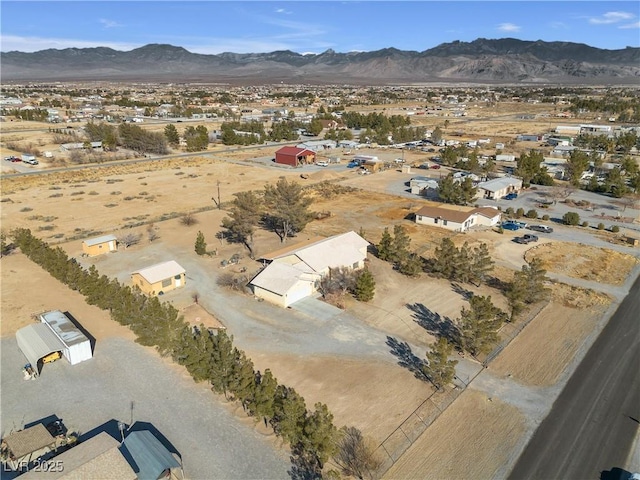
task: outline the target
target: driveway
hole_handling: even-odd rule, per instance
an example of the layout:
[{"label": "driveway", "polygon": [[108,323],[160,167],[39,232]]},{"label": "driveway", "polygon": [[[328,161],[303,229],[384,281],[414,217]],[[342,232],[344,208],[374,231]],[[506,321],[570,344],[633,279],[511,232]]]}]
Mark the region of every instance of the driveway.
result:
[{"label": "driveway", "polygon": [[194,479],[217,478],[242,480],[252,478],[288,478],[287,471],[291,467],[288,453],[274,448],[269,440],[254,430],[249,422],[239,422],[210,390],[206,384],[195,384],[183,370],[161,359],[150,349],[120,338],[112,338],[97,342],[93,359],[72,366],[63,359],[45,366],[39,378],[34,381],[24,381],[20,368],[27,362],[12,336],[1,340],[1,362],[2,366],[1,387],[2,434],[53,415],[61,418],[69,430],[84,434],[112,420],[150,423],[171,443],[183,461],[185,476]]},{"label": "driveway", "polygon": [[339,315],[344,311],[328,303],[323,301],[319,298],[313,297],[308,297],[292,304],[290,308],[306,315],[311,318],[314,318],[323,321],[328,321]]}]

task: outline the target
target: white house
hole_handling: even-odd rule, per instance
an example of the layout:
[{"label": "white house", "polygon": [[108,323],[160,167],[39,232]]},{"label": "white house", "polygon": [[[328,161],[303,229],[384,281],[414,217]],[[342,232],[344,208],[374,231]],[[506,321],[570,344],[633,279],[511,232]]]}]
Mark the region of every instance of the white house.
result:
[{"label": "white house", "polygon": [[332,269],[342,267],[352,269],[363,269],[369,243],[357,234],[352,231],[327,238],[316,237],[295,245],[290,246],[272,253],[261,258],[268,265],[255,276],[249,283],[255,296],[285,308],[297,301],[312,295],[316,292],[316,284],[325,275],[329,274]]},{"label": "white house", "polygon": [[522,188],[523,183],[521,179],[510,177],[500,177],[478,184],[478,198],[492,199],[496,200],[501,198],[510,193],[519,193]]},{"label": "white house", "polygon": [[415,213],[415,222],[419,224],[438,227],[458,232],[464,232],[475,226],[494,226],[500,221],[501,213],[497,208],[489,207],[470,208],[462,207],[424,206]]}]

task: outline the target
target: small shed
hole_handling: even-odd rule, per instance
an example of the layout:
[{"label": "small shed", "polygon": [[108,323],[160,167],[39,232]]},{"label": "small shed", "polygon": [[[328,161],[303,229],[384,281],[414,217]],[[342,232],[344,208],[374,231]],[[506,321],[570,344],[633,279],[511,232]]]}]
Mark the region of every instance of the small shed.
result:
[{"label": "small shed", "polygon": [[142,292],[149,295],[160,295],[185,285],[186,281],[186,270],[176,262],[172,260],[164,262],[133,272],[131,276],[133,285],[139,287]]},{"label": "small shed", "polygon": [[91,343],[89,339],[63,312],[57,310],[41,314],[39,317],[42,323],[46,324],[60,341],[63,346],[62,354],[67,360],[72,365],[91,359],[92,355]]},{"label": "small shed", "polygon": [[84,240],[82,244],[83,253],[89,256],[94,256],[106,253],[117,251],[117,239],[115,235],[105,235],[102,236]]},{"label": "small shed", "polygon": [[133,466],[139,480],[156,480],[162,478],[169,478],[172,473],[172,469],[179,469],[181,465],[167,448],[148,430],[134,431],[127,435],[120,449],[122,454],[129,464]]}]

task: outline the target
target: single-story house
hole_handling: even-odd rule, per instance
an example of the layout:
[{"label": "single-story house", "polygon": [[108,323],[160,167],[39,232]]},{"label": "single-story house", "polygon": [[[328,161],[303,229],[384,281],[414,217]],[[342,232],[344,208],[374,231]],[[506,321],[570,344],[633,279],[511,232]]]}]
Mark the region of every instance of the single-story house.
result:
[{"label": "single-story house", "polygon": [[427,197],[437,197],[437,193],[439,186],[438,180],[423,176],[412,177],[409,183],[410,185],[410,189],[412,194],[419,195]]},{"label": "single-story house", "polygon": [[488,181],[479,183],[478,186],[478,198],[491,199],[496,200],[502,198],[506,195],[512,193],[520,193],[523,184],[522,180],[514,177],[500,177]]},{"label": "single-story house", "polygon": [[133,285],[138,287],[144,293],[150,295],[161,295],[167,292],[185,285],[186,281],[186,270],[173,260],[164,262],[133,272],[131,275]]},{"label": "single-story house", "polygon": [[464,232],[475,226],[494,226],[500,221],[501,215],[497,209],[492,207],[481,207],[472,209],[464,207],[458,207],[424,206],[415,213],[415,222],[419,224],[439,227],[458,232]]},{"label": "single-story house", "polygon": [[315,162],[316,152],[309,149],[290,146],[285,146],[275,152],[275,162],[279,164],[290,165],[288,166],[296,167],[303,164],[311,164]]},{"label": "single-story house", "polygon": [[42,366],[42,359],[58,351],[58,357],[63,356],[72,365],[92,358],[91,342],[86,336],[63,312],[56,310],[39,315],[40,323],[31,324],[18,330],[16,336],[18,346],[34,369],[39,373]]},{"label": "single-story house", "polygon": [[103,235],[103,236],[87,239],[82,242],[83,253],[89,256],[94,256],[106,253],[117,251],[117,239],[115,235]]},{"label": "single-story house", "polygon": [[333,149],[337,147],[336,141],[332,140],[310,140],[312,141],[307,141],[297,145],[298,148],[304,148],[316,152],[324,150]]},{"label": "single-story house", "polygon": [[340,267],[352,269],[363,269],[369,243],[357,234],[352,231],[327,238],[315,237],[264,256],[260,259],[268,265],[256,275],[249,283],[255,296],[269,301],[279,306],[286,307],[299,300],[312,295],[316,292],[317,282],[325,275],[329,274],[331,270]]}]

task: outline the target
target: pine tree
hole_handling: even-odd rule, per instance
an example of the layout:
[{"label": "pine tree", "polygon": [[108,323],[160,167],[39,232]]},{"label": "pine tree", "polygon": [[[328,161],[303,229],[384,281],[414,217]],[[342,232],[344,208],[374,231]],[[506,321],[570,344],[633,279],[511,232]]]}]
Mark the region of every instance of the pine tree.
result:
[{"label": "pine tree", "polygon": [[457,249],[456,255],[451,259],[454,263],[454,266],[452,274],[453,275],[452,279],[465,283],[469,282],[472,276],[471,253],[468,243],[466,240],[460,249]]},{"label": "pine tree", "polygon": [[212,390],[217,393],[223,393],[227,399],[229,386],[232,381],[236,359],[234,348],[232,343],[233,337],[228,336],[224,330],[220,330],[213,337],[214,343],[214,347],[211,358],[210,381],[212,386]]},{"label": "pine tree", "polygon": [[387,227],[385,227],[380,241],[377,247],[378,257],[382,260],[387,261],[391,261],[393,239]]},{"label": "pine tree", "polygon": [[316,403],[314,412],[306,416],[303,429],[304,436],[302,441],[304,450],[308,453],[314,456],[321,470],[326,461],[336,452],[337,429],[333,424],[333,416],[329,411],[326,405],[321,403]]},{"label": "pine tree", "polygon": [[301,185],[293,181],[289,182],[283,177],[274,185],[266,184],[263,197],[267,212],[265,222],[280,238],[281,242],[285,242],[287,238],[291,237],[302,230],[312,218],[309,208],[313,200],[306,194]]},{"label": "pine tree", "polygon": [[276,433],[287,441],[291,446],[296,445],[303,439],[305,421],[307,413],[304,399],[292,388],[282,385],[278,385],[276,391],[274,407],[275,407],[275,414],[274,416]]},{"label": "pine tree", "polygon": [[257,379],[255,392],[253,398],[249,403],[249,410],[254,415],[263,417],[265,421],[272,419],[275,414],[275,408],[274,404],[275,400],[276,390],[278,386],[277,380],[273,376],[270,370],[266,369],[263,375],[256,374]]},{"label": "pine tree", "polygon": [[461,347],[473,355],[489,351],[498,339],[497,331],[503,323],[503,314],[491,301],[491,296],[472,296],[469,302],[470,304],[468,309],[463,307],[460,318],[455,322],[459,325],[460,333]]},{"label": "pine tree", "polygon": [[200,231],[199,230],[195,243],[195,252],[199,255],[205,255],[206,253],[207,243],[206,245],[204,234]]},{"label": "pine tree", "polygon": [[367,269],[364,269],[358,276],[356,280],[355,293],[356,299],[360,301],[367,302],[373,299],[375,294],[375,280],[371,272]]},{"label": "pine tree", "polygon": [[450,238],[446,237],[441,240],[440,246],[435,248],[435,254],[432,266],[433,273],[447,279],[452,279],[455,272],[455,264],[458,254],[458,250],[453,242]]},{"label": "pine tree", "polygon": [[173,146],[177,146],[179,143],[179,135],[175,125],[171,124],[169,124],[165,126],[164,133],[168,143]]},{"label": "pine tree", "polygon": [[423,272],[424,264],[422,258],[418,255],[414,253],[409,253],[405,257],[399,264],[398,270],[403,274],[409,276],[413,277],[418,276]]},{"label": "pine tree", "polygon": [[476,283],[479,287],[485,280],[488,274],[493,271],[494,266],[494,262],[490,255],[487,244],[481,243],[478,247],[474,248],[471,263],[472,281]]},{"label": "pine tree", "polygon": [[245,353],[234,348],[235,358],[235,362],[232,375],[229,384],[229,390],[232,394],[234,399],[239,400],[245,409],[254,396],[256,389],[256,376],[251,359],[247,358]]},{"label": "pine tree", "polygon": [[409,248],[410,246],[411,240],[404,226],[400,225],[394,225],[393,238],[391,249],[391,260],[393,263],[400,264],[407,260],[410,254]]},{"label": "pine tree", "polygon": [[426,356],[428,361],[423,367],[423,372],[439,391],[452,381],[455,375],[455,367],[459,361],[455,360],[448,360],[453,350],[453,346],[443,337],[439,337],[437,341],[430,346],[431,350],[427,352]]}]

